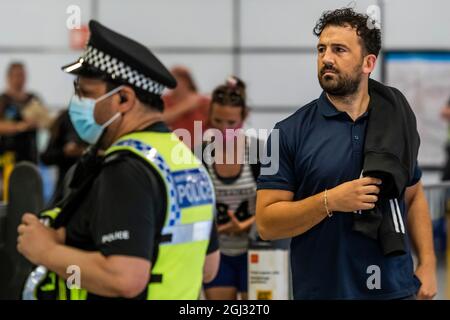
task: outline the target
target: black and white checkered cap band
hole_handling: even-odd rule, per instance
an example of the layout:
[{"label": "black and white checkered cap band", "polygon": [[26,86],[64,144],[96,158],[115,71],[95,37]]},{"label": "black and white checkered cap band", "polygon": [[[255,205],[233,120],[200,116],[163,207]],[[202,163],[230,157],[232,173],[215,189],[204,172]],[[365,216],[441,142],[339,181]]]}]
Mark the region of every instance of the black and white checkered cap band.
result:
[{"label": "black and white checkered cap band", "polygon": [[80,62],[85,63],[98,69],[110,75],[112,79],[120,79],[136,87],[160,96],[166,87],[133,69],[121,61],[105,53],[98,49],[91,46],[88,46],[82,57],[80,58]]}]

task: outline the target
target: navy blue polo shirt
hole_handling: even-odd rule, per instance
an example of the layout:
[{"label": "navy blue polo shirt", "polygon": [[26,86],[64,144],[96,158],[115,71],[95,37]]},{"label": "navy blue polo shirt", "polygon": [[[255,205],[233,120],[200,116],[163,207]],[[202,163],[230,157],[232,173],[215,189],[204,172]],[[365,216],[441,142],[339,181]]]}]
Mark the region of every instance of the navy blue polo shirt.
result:
[{"label": "navy blue polo shirt", "polygon": [[[408,253],[397,257],[385,257],[382,253],[378,242],[352,230],[353,214],[335,212],[333,216],[325,219],[303,234],[293,238],[291,244],[291,260],[294,299],[395,299],[415,294],[420,286],[419,280],[415,277],[408,236],[406,236]],[[258,180],[258,190],[265,189],[287,190],[294,193],[294,200],[300,200],[332,188],[345,182],[359,178],[363,167],[363,149],[368,118],[367,112],[354,122],[347,113],[339,111],[333,106],[323,92],[319,99],[315,100],[303,107],[286,119],[276,124],[275,129],[279,129],[279,169],[274,175],[261,175]],[[374,288],[366,283],[373,283],[374,267],[379,269],[380,286]],[[415,173],[410,185],[416,184],[421,178],[421,170],[416,166]],[[401,213],[405,222],[406,218],[405,202],[403,198],[398,200]],[[267,153],[271,153],[272,133],[267,144]],[[371,99],[369,108],[376,107],[376,102]]]}]

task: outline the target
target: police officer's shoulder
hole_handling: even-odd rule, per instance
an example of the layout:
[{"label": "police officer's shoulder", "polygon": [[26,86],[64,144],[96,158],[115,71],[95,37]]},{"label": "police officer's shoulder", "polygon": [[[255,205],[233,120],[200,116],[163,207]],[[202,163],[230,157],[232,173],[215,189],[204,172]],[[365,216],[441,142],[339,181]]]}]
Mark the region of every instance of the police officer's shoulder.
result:
[{"label": "police officer's shoulder", "polygon": [[120,150],[106,155],[103,161],[102,167],[104,168],[115,167],[119,166],[132,164],[141,162],[139,158],[140,157],[135,156],[133,152],[125,150]]},{"label": "police officer's shoulder", "polygon": [[104,159],[100,176],[114,176],[121,179],[131,179],[144,185],[148,186],[148,182],[153,188],[155,185],[164,186],[164,183],[161,179],[160,175],[140,157],[134,154],[133,152],[125,150],[120,150],[107,155]]},{"label": "police officer's shoulder", "polygon": [[116,152],[105,156],[103,163],[104,168],[106,166],[112,165],[116,163],[124,160],[124,156],[123,154],[119,152]]}]

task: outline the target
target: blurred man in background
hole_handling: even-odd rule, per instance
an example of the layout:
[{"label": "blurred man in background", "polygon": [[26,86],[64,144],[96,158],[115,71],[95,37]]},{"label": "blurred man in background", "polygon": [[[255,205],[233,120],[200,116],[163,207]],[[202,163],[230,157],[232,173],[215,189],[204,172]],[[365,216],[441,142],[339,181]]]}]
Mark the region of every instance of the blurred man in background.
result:
[{"label": "blurred man in background", "polygon": [[37,157],[36,129],[39,125],[40,119],[43,113],[43,118],[47,118],[46,112],[39,98],[34,94],[26,91],[26,73],[25,66],[19,62],[12,62],[7,69],[7,87],[5,92],[0,95],[0,153],[12,152],[16,162],[25,160],[37,163]]},{"label": "blurred man in background", "polygon": [[[450,180],[450,125],[448,128],[447,135],[446,154],[447,158],[446,163],[443,170],[442,180]],[[450,99],[449,99],[446,105],[442,108],[441,113],[441,117],[445,120],[450,123]]]},{"label": "blurred man in background", "polygon": [[171,72],[174,76],[178,84],[176,88],[170,91],[167,95],[163,96],[163,100],[165,104],[164,120],[172,130],[180,129],[184,129],[188,131],[192,141],[184,141],[189,147],[193,148],[196,144],[196,141],[201,144],[202,138],[200,132],[194,141],[194,121],[201,121],[202,131],[206,130],[209,109],[210,99],[207,97],[198,93],[197,86],[190,72],[186,67],[181,66],[177,66],[171,69]]},{"label": "blurred man in background", "polygon": [[50,129],[50,139],[47,148],[41,155],[40,160],[46,165],[56,165],[58,169],[58,178],[52,198],[49,203],[55,204],[63,198],[64,192],[64,179],[68,171],[78,160],[82,155],[88,145],[82,141],[76,132],[70,120],[68,110],[63,110],[53,123]]}]

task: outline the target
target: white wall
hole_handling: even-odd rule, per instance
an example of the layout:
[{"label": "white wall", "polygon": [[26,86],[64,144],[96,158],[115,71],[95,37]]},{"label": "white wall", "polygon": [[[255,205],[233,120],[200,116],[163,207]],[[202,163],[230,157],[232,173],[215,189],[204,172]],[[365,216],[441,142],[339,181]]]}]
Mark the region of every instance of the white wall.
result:
[{"label": "white wall", "polygon": [[449,17],[450,5],[450,1],[446,0],[434,0],[430,1],[414,0],[384,0],[385,8],[385,47],[389,49],[450,49],[450,21]]},{"label": "white wall", "polygon": [[98,19],[102,22],[126,34],[133,35],[135,39],[151,47],[173,46],[178,47],[228,47],[232,46],[232,0],[133,0],[129,1],[117,0],[99,0]]},{"label": "white wall", "polygon": [[[72,78],[59,71],[60,66],[75,59],[80,53],[69,49],[69,32],[66,27],[67,7],[72,4],[80,5],[83,23],[94,17],[109,26],[142,42],[154,50],[164,63],[170,66],[174,64],[184,64],[192,69],[201,91],[209,92],[229,74],[236,72],[248,83],[249,102],[254,111],[249,120],[249,125],[262,128],[270,128],[279,120],[319,95],[320,91],[316,76],[315,46],[316,40],[312,33],[315,22],[324,10],[347,6],[348,0],[130,0],[0,0],[0,87],[4,87],[5,66],[12,60],[21,60],[26,62],[29,72],[29,87],[41,95],[53,109],[65,107],[72,91]],[[385,47],[390,49],[407,48],[450,48],[450,20],[446,17],[450,9],[450,0],[384,0],[383,30]],[[358,11],[365,12],[370,4],[379,4],[382,0],[359,0],[354,2]],[[373,76],[380,79],[380,64]],[[232,54],[237,48],[240,54]]]},{"label": "white wall", "polygon": [[4,50],[13,47],[25,49],[31,47],[38,47],[42,49],[53,49],[60,48],[65,49],[68,45],[68,41],[66,25],[66,20],[68,16],[65,12],[70,5],[78,5],[82,12],[82,22],[88,21],[91,16],[91,0],[41,0],[37,1],[29,0],[0,0],[0,30],[2,30],[0,40],[0,45]]}]

